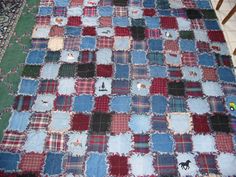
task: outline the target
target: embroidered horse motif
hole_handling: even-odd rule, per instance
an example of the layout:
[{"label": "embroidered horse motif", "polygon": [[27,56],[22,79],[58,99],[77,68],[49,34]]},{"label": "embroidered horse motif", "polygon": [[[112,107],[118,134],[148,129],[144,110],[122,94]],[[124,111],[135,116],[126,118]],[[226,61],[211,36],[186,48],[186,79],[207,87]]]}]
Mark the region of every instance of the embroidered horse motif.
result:
[{"label": "embroidered horse motif", "polygon": [[189,165],[191,162],[190,160],[185,161],[187,162],[182,162],[178,164],[180,165],[182,169],[186,170],[190,168]]}]

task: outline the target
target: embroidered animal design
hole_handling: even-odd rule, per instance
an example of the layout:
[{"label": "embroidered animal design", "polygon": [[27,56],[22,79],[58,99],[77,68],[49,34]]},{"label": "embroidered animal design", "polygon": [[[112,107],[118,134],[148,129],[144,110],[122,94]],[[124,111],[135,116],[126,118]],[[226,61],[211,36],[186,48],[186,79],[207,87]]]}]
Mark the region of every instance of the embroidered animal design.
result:
[{"label": "embroidered animal design", "polygon": [[190,160],[185,161],[187,162],[182,162],[178,164],[180,165],[182,169],[186,170],[190,168],[189,165],[191,162]]},{"label": "embroidered animal design", "polygon": [[68,53],[68,58],[67,56],[68,60],[73,60],[74,58],[73,54],[72,53]]},{"label": "embroidered animal design", "polygon": [[64,19],[58,18],[56,18],[55,21],[56,23],[61,24],[62,24],[63,20]]},{"label": "embroidered animal design", "polygon": [[82,147],[82,143],[78,140],[75,142],[73,142],[74,146],[78,146]]},{"label": "embroidered animal design", "polygon": [[146,85],[142,83],[138,82],[137,85],[138,90],[144,89],[148,89],[147,85]]},{"label": "embroidered animal design", "polygon": [[110,30],[105,30],[107,31],[102,31],[103,34],[109,34],[110,32]]},{"label": "embroidered animal design", "polygon": [[44,104],[47,104],[49,102],[42,100],[40,101]]},{"label": "embroidered animal design", "polygon": [[195,77],[197,76],[197,73],[193,71],[190,71],[189,74],[190,76]]}]

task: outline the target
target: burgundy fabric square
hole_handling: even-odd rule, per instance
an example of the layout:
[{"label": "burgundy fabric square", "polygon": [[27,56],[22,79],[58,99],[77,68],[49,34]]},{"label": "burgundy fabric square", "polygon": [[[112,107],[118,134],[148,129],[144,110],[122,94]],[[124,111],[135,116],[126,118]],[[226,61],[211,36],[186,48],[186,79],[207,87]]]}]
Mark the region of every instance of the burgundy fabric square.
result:
[{"label": "burgundy fabric square", "polygon": [[108,158],[110,166],[110,175],[115,176],[128,176],[128,158],[124,156],[114,155],[113,156],[109,156]]},{"label": "burgundy fabric square", "polygon": [[125,133],[126,132],[130,130],[128,124],[130,119],[130,115],[126,114],[113,114],[112,117],[111,128],[111,132],[115,134]]},{"label": "burgundy fabric square", "polygon": [[207,116],[201,115],[192,115],[192,118],[194,130],[197,133],[206,133],[210,132],[210,129],[208,123]]},{"label": "burgundy fabric square", "polygon": [[154,9],[147,9],[145,8],[143,12],[143,16],[155,16],[156,14],[156,10]]},{"label": "burgundy fabric square", "polygon": [[232,136],[229,134],[221,133],[217,133],[215,137],[216,147],[220,152],[225,152],[232,153],[234,149],[233,147],[234,147],[232,139]]},{"label": "burgundy fabric square", "polygon": [[31,152],[32,153],[29,153],[23,154],[20,162],[19,167],[22,171],[29,172],[40,172],[43,166],[44,162],[45,155],[44,154],[40,154]]},{"label": "burgundy fabric square", "polygon": [[71,130],[74,131],[85,131],[89,129],[90,116],[89,115],[81,114],[74,114],[72,117],[71,126]]},{"label": "burgundy fabric square", "polygon": [[161,17],[160,20],[161,28],[166,29],[178,29],[178,26],[177,21],[175,17]]},{"label": "burgundy fabric square", "polygon": [[97,65],[97,76],[100,77],[112,77],[113,73],[113,69],[112,65]]},{"label": "burgundy fabric square", "polygon": [[96,97],[95,100],[95,110],[93,111],[102,112],[108,112],[109,110],[109,104],[110,98],[107,96],[99,96],[101,97]]},{"label": "burgundy fabric square", "polygon": [[36,24],[41,25],[49,25],[50,24],[50,20],[51,20],[50,16],[37,16],[36,19]]},{"label": "burgundy fabric square", "polygon": [[63,36],[64,34],[64,28],[62,27],[60,27],[56,25],[54,26],[52,26],[50,30],[49,36],[52,37],[59,36]]},{"label": "burgundy fabric square", "polygon": [[98,37],[97,40],[97,48],[113,48],[114,38],[106,37]]},{"label": "burgundy fabric square", "polygon": [[213,81],[217,81],[218,79],[217,72],[216,74],[216,69],[212,68],[202,67],[203,75],[203,80]]},{"label": "burgundy fabric square", "polygon": [[225,40],[224,35],[222,31],[208,31],[208,35],[209,39],[213,42],[225,42]]},{"label": "burgundy fabric square", "polygon": [[75,16],[70,16],[72,17],[68,17],[68,20],[67,25],[70,26],[80,26],[82,24],[81,17]]},{"label": "burgundy fabric square", "polygon": [[87,35],[92,36],[96,36],[96,31],[95,27],[84,27],[83,30],[82,35],[86,36]]},{"label": "burgundy fabric square", "polygon": [[130,29],[126,27],[117,27],[116,26],[115,31],[116,36],[128,36],[132,33],[130,33]]},{"label": "burgundy fabric square", "polygon": [[165,78],[154,78],[152,81],[152,83],[150,89],[150,93],[153,94],[161,94],[165,96],[167,96],[167,81],[169,81]]}]

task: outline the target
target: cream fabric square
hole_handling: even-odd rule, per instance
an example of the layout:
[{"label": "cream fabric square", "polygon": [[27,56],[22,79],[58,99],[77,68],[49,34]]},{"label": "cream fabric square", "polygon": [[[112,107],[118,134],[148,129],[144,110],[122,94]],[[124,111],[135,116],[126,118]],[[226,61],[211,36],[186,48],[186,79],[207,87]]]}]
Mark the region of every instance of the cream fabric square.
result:
[{"label": "cream fabric square", "polygon": [[61,37],[52,37],[54,38],[50,38],[48,44],[48,49],[52,51],[58,51],[63,49],[64,45],[64,39]]}]

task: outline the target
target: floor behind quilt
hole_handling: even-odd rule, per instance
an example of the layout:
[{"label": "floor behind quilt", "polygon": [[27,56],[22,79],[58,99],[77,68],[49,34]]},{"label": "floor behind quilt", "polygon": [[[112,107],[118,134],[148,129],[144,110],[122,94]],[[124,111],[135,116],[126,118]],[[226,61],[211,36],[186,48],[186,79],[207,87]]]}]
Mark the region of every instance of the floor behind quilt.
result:
[{"label": "floor behind quilt", "polygon": [[115,176],[200,176],[214,174],[225,176],[231,176],[236,175],[236,117],[236,92],[235,77],[232,63],[223,34],[219,26],[217,18],[209,0],[41,0],[32,36],[31,49],[27,56],[18,90],[12,109],[12,114],[7,128],[0,144],[0,175],[9,176],[29,175],[34,176],[85,176],[92,177]]}]

